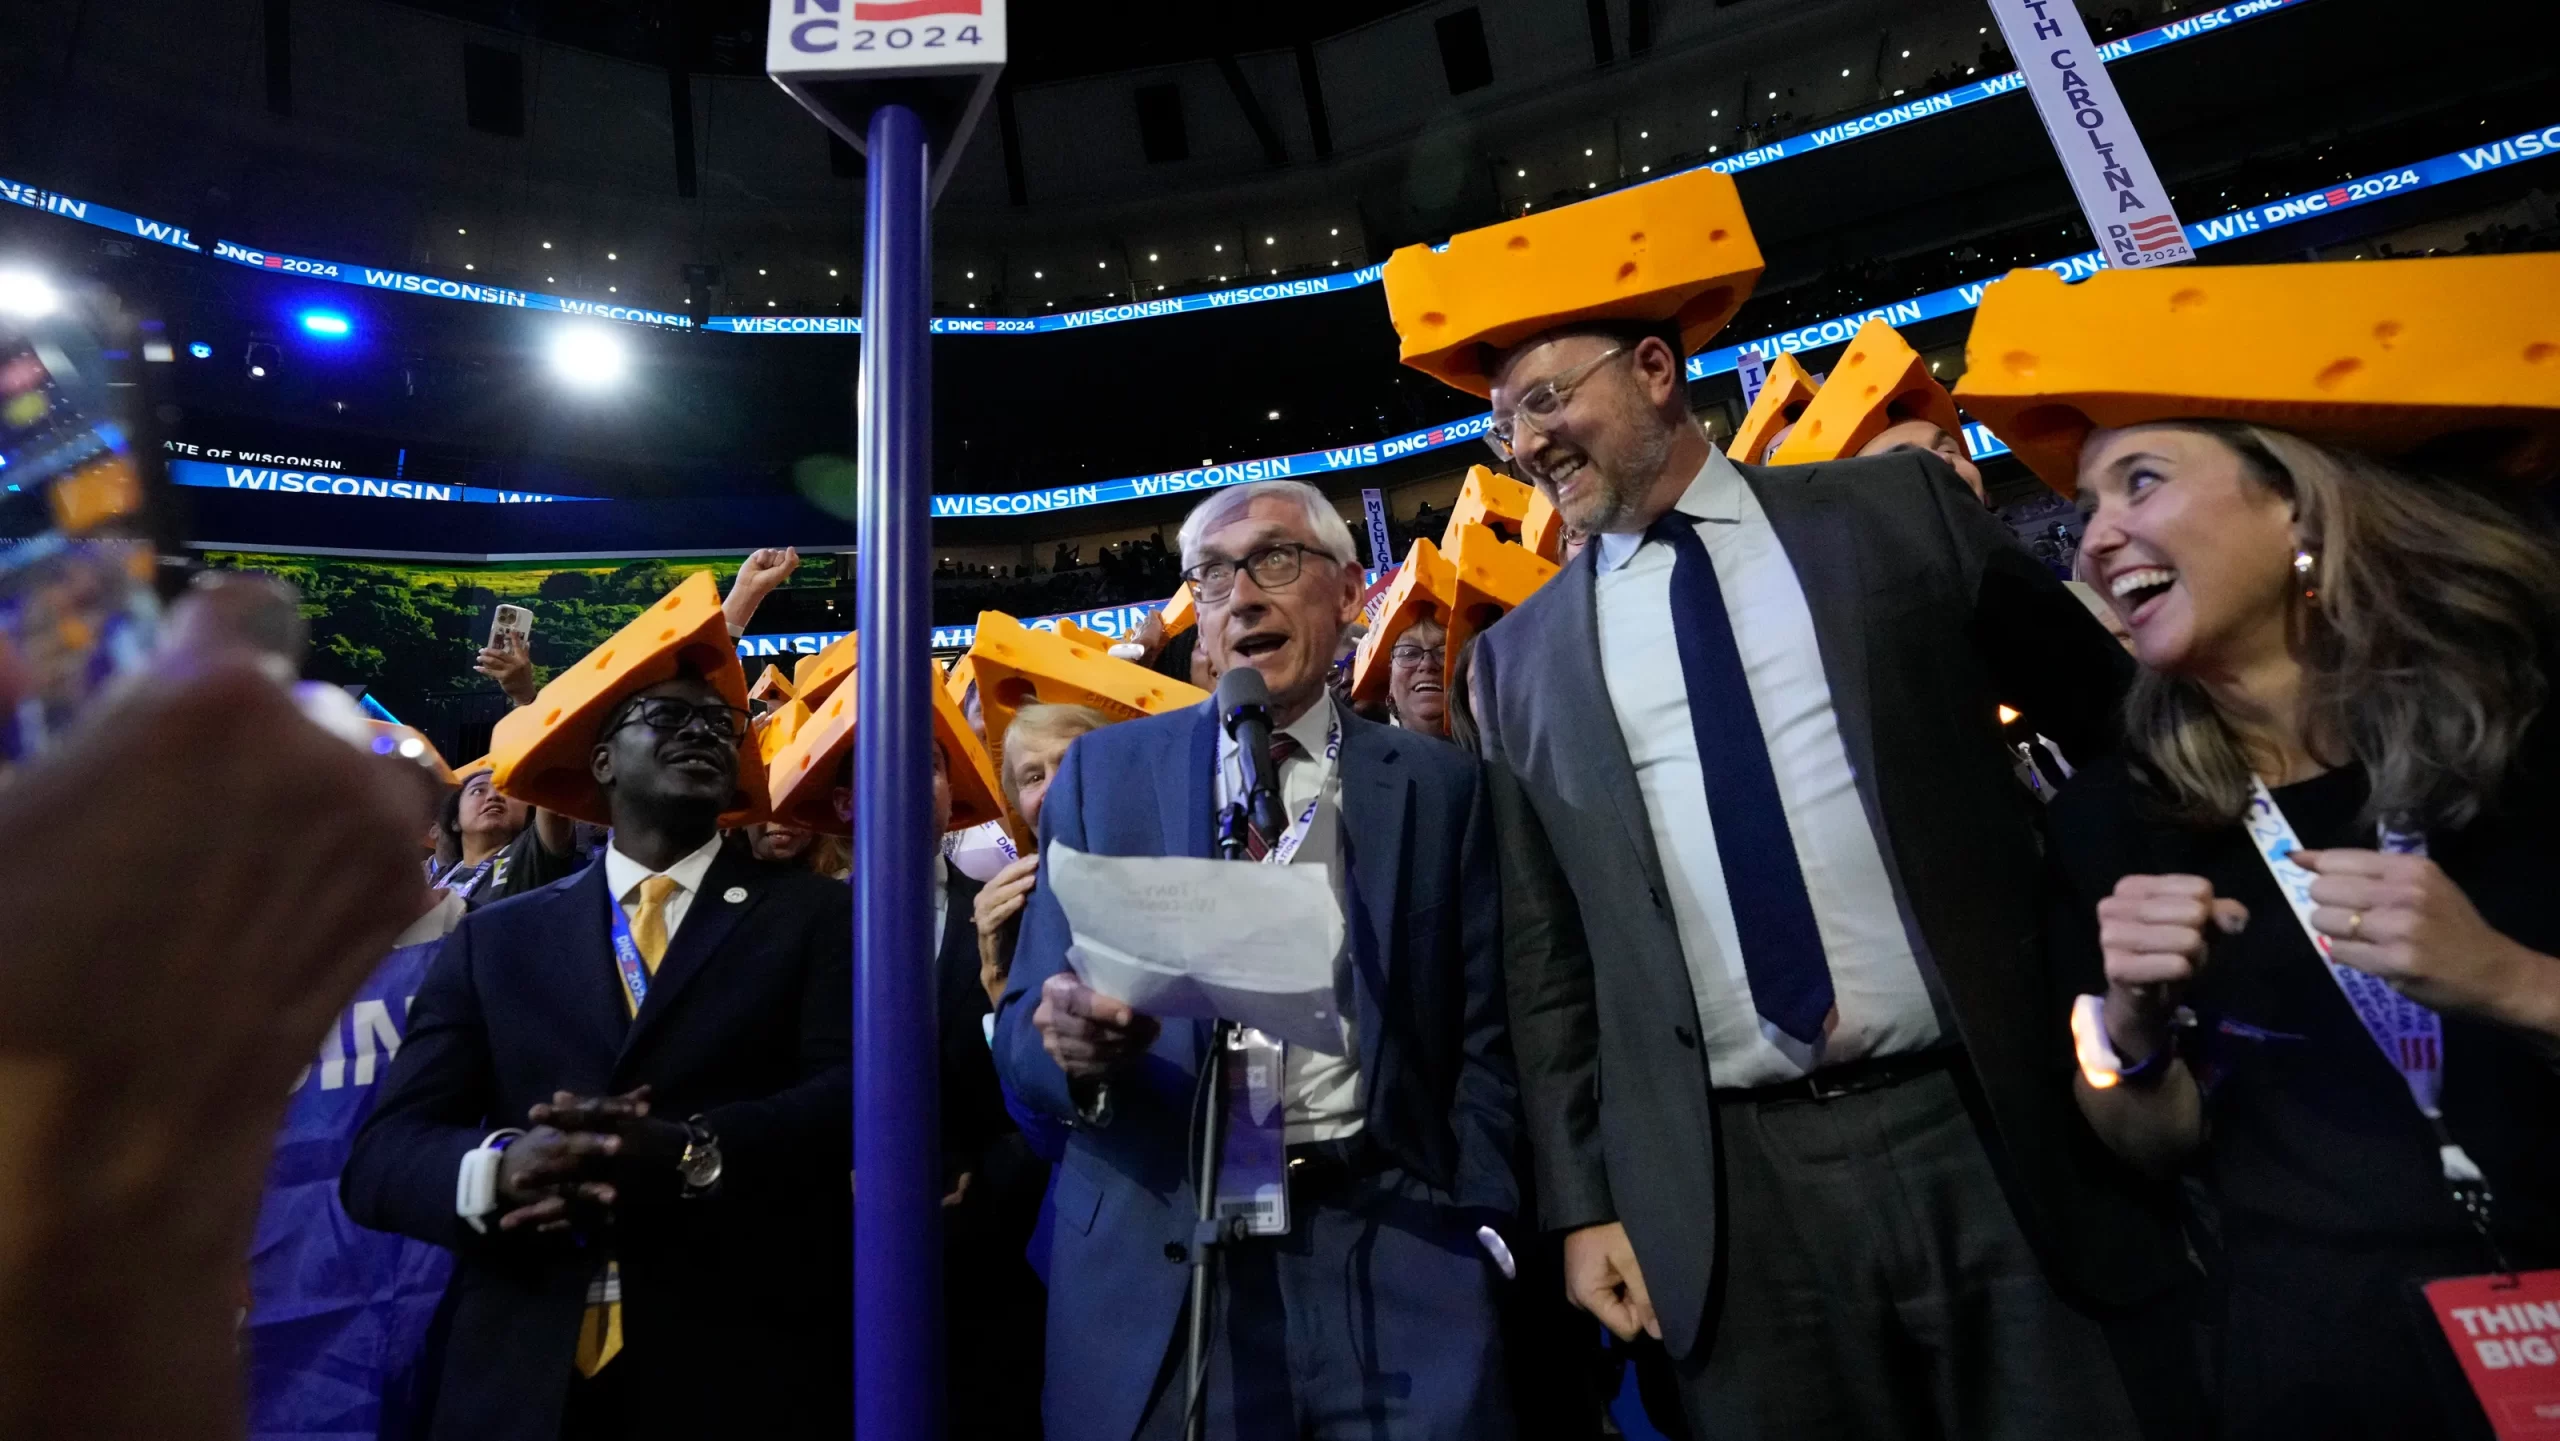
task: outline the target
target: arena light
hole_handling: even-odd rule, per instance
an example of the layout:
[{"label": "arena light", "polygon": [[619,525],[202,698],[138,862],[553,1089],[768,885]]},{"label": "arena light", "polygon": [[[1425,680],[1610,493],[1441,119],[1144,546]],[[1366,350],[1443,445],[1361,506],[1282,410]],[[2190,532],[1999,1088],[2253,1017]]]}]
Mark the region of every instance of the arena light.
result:
[{"label": "arena light", "polygon": [[302,313],[299,318],[302,329],[308,333],[326,339],[344,339],[352,334],[352,324],[343,313],[325,310],[310,310]]},{"label": "arena light", "polygon": [[32,270],[0,269],[0,312],[28,319],[39,318],[54,312],[61,303],[60,294],[48,279]]},{"label": "arena light", "polygon": [[201,341],[193,343],[188,347],[190,356],[198,360],[210,359],[214,352],[210,344]]},{"label": "arena light", "polygon": [[602,390],[621,382],[630,364],[627,350],[621,338],[598,326],[580,325],[560,329],[548,343],[548,360],[553,375],[564,383],[582,390]]}]

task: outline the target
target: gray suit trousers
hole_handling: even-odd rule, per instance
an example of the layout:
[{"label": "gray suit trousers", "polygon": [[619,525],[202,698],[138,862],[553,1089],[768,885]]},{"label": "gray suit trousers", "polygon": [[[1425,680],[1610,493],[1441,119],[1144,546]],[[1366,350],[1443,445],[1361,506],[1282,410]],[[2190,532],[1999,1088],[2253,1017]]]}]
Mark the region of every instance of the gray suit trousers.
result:
[{"label": "gray suit trousers", "polygon": [[1952,1075],[1938,1072],[1824,1101],[1717,1096],[1726,1243],[1709,1331],[1680,1369],[1683,1405],[1698,1441],[2055,1441],[2132,1441],[2139,1433],[2103,1328],[2059,1299],[2015,1220]]}]

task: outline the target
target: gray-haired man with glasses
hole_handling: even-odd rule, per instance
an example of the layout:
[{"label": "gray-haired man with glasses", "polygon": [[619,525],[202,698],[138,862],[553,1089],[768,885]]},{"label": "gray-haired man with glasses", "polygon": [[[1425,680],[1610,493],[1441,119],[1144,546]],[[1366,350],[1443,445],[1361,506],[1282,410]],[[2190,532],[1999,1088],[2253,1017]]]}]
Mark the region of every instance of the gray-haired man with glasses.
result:
[{"label": "gray-haired man with glasses", "polygon": [[[1363,591],[1350,533],[1330,502],[1303,482],[1277,480],[1226,490],[1197,507],[1181,532],[1182,559],[1198,600],[1201,641],[1224,667],[1256,668],[1269,687],[1282,833],[1247,835],[1246,852],[1271,863],[1323,866],[1347,937],[1334,965],[1343,1034],[1336,1054],[1289,1045],[1278,1053],[1279,1109],[1259,1135],[1287,1197],[1285,1230],[1228,1244],[1219,1263],[1206,1403],[1207,1435],[1500,1441],[1514,1433],[1493,1297],[1508,1256],[1498,1231],[1516,1211],[1514,1087],[1500,979],[1492,853],[1475,763],[1449,744],[1363,720],[1329,694],[1326,681]],[[1195,1100],[1195,1081],[1210,1029],[1204,1022],[1153,1019],[1080,983],[1066,963],[1070,930],[1045,873],[1029,901],[995,1036],[999,1070],[1016,1095],[1073,1127],[1056,1185],[1044,1422],[1049,1441],[1179,1437],[1187,1404],[1181,1338],[1194,1205],[1185,1179]],[[1106,727],[1076,738],[1043,799],[1042,841],[1113,856],[1210,856],[1213,815],[1237,798],[1241,765],[1210,704]]]}]

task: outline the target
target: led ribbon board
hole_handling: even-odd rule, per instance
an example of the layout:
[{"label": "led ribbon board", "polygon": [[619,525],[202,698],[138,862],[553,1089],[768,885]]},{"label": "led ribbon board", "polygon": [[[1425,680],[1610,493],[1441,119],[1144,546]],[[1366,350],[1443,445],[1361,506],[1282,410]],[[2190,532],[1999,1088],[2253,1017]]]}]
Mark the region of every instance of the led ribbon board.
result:
[{"label": "led ribbon board", "polygon": [[[1135,633],[1148,616],[1163,608],[1163,602],[1147,602],[1025,619],[1020,623],[1034,630],[1054,631],[1067,622],[1113,639]],[[803,633],[747,634],[735,642],[742,661],[819,653],[851,632],[829,631]],[[933,627],[929,644],[934,651],[967,650],[975,642],[975,624]]]},{"label": "led ribbon board", "polygon": [[[509,286],[280,254],[217,239],[212,252],[219,258],[255,269],[407,294],[683,329],[693,326],[689,315],[558,296]],[[935,317],[932,333],[996,335],[1046,333],[1358,289],[1377,282],[1381,264],[1338,275],[1273,281],[1200,294],[1131,302],[1039,317]],[[1900,103],[1710,161],[1705,167],[1730,175],[1824,149],[2021,90],[2025,79],[2013,71]],[[0,200],[163,245],[205,253],[186,229],[0,177]],[[2306,0],[2242,0],[2098,46],[2099,57],[2106,64],[2213,33],[2297,5]],[[850,316],[769,316],[709,316],[703,328],[745,334],[796,335],[858,335],[862,321]]]},{"label": "led ribbon board", "polygon": [[[1201,492],[1264,479],[1305,477],[1358,470],[1476,440],[1490,429],[1489,412],[1373,442],[1024,492],[940,494],[933,496],[934,519],[1035,514]],[[2248,207],[2186,226],[2187,239],[2199,249],[2402,194],[2560,154],[2560,122],[2459,151]],[[1923,295],[1696,354],[1686,364],[1690,381],[1735,370],[1741,351],[1756,348],[1765,356],[1845,344],[1866,321],[1881,318],[1898,328],[1974,309],[1994,275]],[[265,469],[172,460],[171,471],[178,484],[240,489],[289,489],[280,470],[274,485],[232,478],[232,473],[263,474]],[[2072,282],[2096,273],[2106,262],[2092,250],[2041,264]],[[460,487],[437,487],[469,494],[433,498],[499,501],[591,499]],[[1967,426],[1967,445],[1978,459],[2006,451],[1986,429]],[[323,473],[302,476],[305,482],[358,480],[367,485],[403,484]],[[306,493],[344,495],[396,493],[303,485]]]},{"label": "led ribbon board", "polygon": [[[1297,477],[1360,469],[1478,439],[1490,429],[1489,412],[1378,442],[1036,491],[993,494],[936,494],[934,518],[1029,514],[1206,490],[1268,478]],[[2188,240],[2198,249],[2415,190],[2499,169],[2560,152],[2560,123],[2467,149],[2242,209],[2185,227]],[[1864,323],[1880,317],[1897,328],[1972,310],[1995,276],[1755,339],[1699,352],[1686,363],[1690,381],[1735,370],[1741,351],[1755,348],[1764,356],[1847,343]],[[2100,253],[2092,250],[2041,264],[2072,282],[2106,268]],[[1967,426],[1965,439],[1976,458],[2004,453],[2006,448],[1980,426]]]},{"label": "led ribbon board", "polygon": [[258,491],[329,497],[382,498],[439,502],[501,504],[568,502],[606,503],[599,497],[567,496],[484,487],[355,476],[331,471],[313,471],[257,465],[231,465],[172,458],[165,462],[172,483],[197,488]]}]

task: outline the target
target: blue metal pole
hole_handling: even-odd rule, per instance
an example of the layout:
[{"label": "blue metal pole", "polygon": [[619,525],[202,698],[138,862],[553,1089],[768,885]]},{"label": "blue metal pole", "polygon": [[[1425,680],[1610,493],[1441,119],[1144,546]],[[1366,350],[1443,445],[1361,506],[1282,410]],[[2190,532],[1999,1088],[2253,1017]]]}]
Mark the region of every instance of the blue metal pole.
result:
[{"label": "blue metal pole", "polygon": [[854,773],[854,1150],[858,1190],[855,1226],[855,1421],[862,1441],[931,1441],[941,1435],[942,1363],[937,1065],[930,909],[931,837],[928,567],[932,431],[929,331],[929,159],[926,129],[914,111],[892,103],[874,112],[868,127],[864,325],[858,398],[857,624],[862,636]]}]

